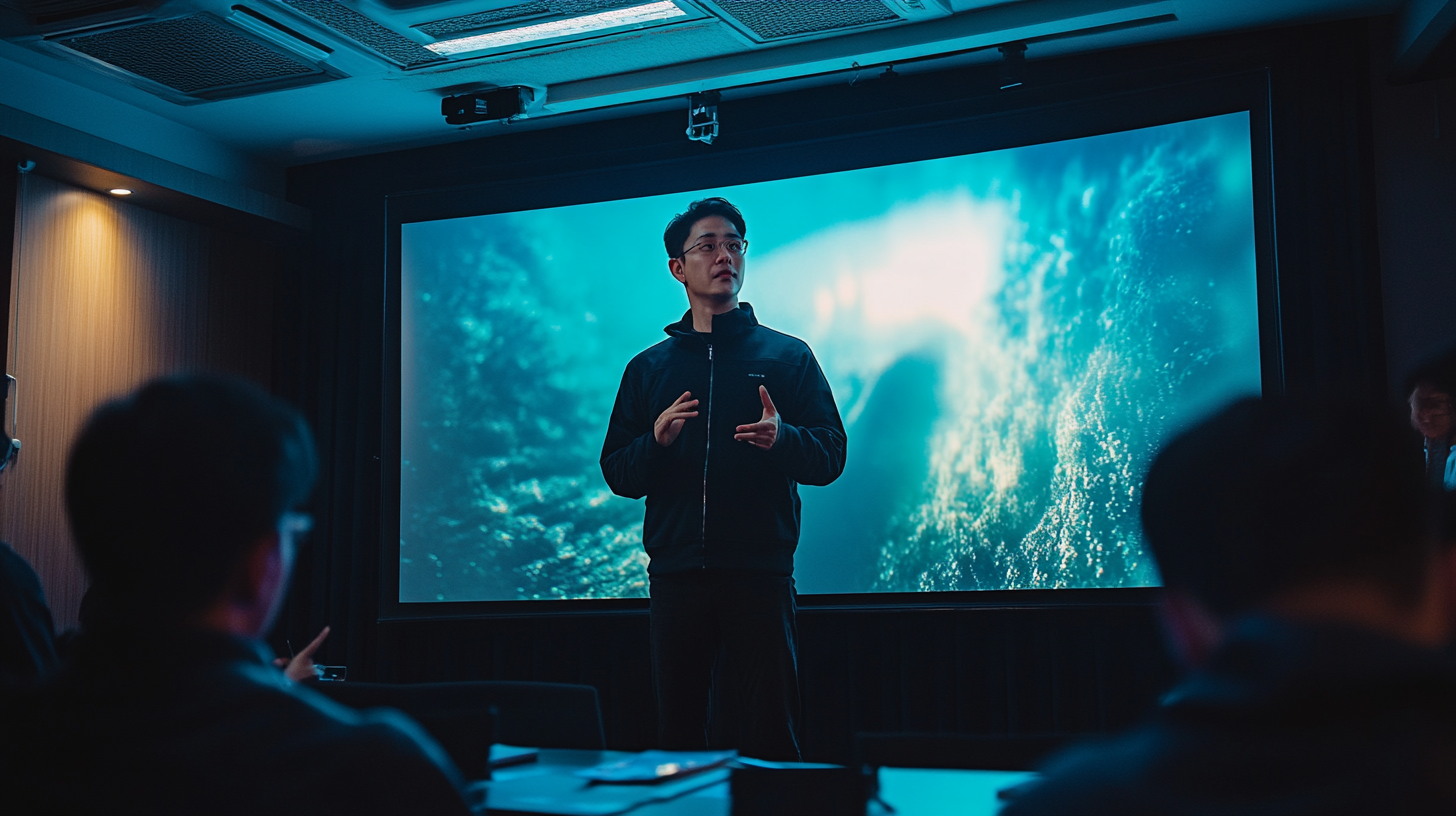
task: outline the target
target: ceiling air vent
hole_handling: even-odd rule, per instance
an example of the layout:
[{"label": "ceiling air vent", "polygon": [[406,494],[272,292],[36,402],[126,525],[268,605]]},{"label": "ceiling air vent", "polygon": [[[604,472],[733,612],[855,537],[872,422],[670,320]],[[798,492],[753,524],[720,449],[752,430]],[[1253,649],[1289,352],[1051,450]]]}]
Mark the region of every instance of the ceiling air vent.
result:
[{"label": "ceiling air vent", "polygon": [[58,36],[48,42],[121,71],[122,78],[181,104],[252,94],[328,80],[337,76],[324,68],[255,39],[211,15],[199,14],[192,16],[148,22],[91,33]]},{"label": "ceiling air vent", "polygon": [[280,0],[288,7],[357,42],[389,61],[404,68],[413,68],[436,62],[443,62],[444,58],[425,48],[420,44],[388,28],[335,0]]},{"label": "ceiling air vent", "polygon": [[14,12],[0,14],[0,28],[6,38],[74,29],[80,25],[95,25],[138,17],[159,6],[162,0],[0,0],[0,12]]},{"label": "ceiling air vent", "polygon": [[847,30],[902,22],[905,18],[898,14],[880,0],[836,0],[832,3],[813,0],[713,0],[702,4],[711,7],[728,22],[757,42],[775,42],[842,33]]}]

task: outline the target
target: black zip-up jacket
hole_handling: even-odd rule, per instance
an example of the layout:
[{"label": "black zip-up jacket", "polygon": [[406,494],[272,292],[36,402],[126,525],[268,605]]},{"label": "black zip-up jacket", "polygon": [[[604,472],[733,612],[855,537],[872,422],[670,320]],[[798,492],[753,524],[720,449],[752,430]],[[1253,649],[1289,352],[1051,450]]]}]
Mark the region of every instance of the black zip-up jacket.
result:
[{"label": "black zip-up jacket", "polygon": [[[691,312],[665,330],[670,338],[634,356],[623,374],[600,460],[605,480],[614,493],[631,499],[647,497],[643,536],[652,575],[703,569],[753,570],[791,576],[800,527],[798,484],[827,485],[839,477],[845,464],[846,437],[831,391],[811,350],[803,341],[759,325],[750,306],[744,302],[737,310],[714,316],[710,342],[692,329]],[[766,386],[781,421],[775,445],[767,451],[734,439],[737,427],[763,419],[758,386]],[[673,445],[662,447],[654,440],[654,421],[686,391],[699,401],[698,416],[686,421]]]}]

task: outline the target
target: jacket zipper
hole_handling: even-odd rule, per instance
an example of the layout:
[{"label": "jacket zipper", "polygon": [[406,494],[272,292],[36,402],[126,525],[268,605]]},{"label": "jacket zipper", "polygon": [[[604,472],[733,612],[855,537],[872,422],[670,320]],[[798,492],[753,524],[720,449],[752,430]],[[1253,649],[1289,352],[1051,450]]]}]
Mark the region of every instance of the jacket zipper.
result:
[{"label": "jacket zipper", "polygon": [[703,489],[701,535],[700,558],[700,568],[706,569],[706,522],[708,503],[708,464],[711,451],[711,426],[714,364],[713,347],[709,342],[707,347],[710,366],[709,373],[709,390],[706,413],[706,438],[703,474]]}]

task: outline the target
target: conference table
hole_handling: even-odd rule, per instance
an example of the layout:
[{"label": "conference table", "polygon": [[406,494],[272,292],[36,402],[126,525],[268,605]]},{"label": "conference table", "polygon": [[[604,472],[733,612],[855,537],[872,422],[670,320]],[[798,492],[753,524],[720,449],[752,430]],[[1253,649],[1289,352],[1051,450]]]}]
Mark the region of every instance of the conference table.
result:
[{"label": "conference table", "polygon": [[[595,784],[575,775],[578,770],[634,756],[628,752],[542,749],[537,761],[498,769],[491,780],[474,783],[470,791],[477,812],[494,816],[525,814],[532,816],[730,816],[729,786],[730,768],[718,767],[677,779],[645,785]],[[997,792],[1035,778],[1031,772],[890,768],[879,769],[879,796],[867,806],[867,816],[925,816],[950,813],[966,816],[992,816],[1002,807]]]}]

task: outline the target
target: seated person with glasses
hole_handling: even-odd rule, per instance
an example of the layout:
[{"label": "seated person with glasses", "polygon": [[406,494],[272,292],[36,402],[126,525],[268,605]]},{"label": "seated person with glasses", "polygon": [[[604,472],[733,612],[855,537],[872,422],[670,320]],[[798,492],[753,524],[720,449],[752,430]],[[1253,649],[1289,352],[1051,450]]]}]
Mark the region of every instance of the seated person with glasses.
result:
[{"label": "seated person with glasses", "polygon": [[317,468],[311,435],[298,412],[251,385],[218,376],[188,376],[157,380],[95,411],[71,450],[66,476],[66,501],[74,539],[90,577],[106,587],[107,615],[78,636],[70,661],[39,689],[6,691],[0,701],[0,813],[467,813],[459,772],[418,726],[395,711],[355,712],[288,681],[259,639],[270,627],[286,590],[298,540],[310,521],[295,510],[309,495]]},{"label": "seated person with glasses", "polygon": [[1456,455],[1452,455],[1452,445],[1456,438],[1456,414],[1453,410],[1453,401],[1456,397],[1456,350],[1452,350],[1418,367],[1407,379],[1407,392],[1412,427],[1421,433],[1425,446],[1427,483],[1434,490],[1456,491]]},{"label": "seated person with glasses", "polygon": [[[53,671],[57,663],[56,632],[40,579],[30,564],[7,543],[0,540],[0,685],[35,683]],[[4,489],[19,448],[10,433],[0,428],[0,490]],[[12,415],[6,409],[10,400],[8,393],[0,407],[0,417],[7,418]],[[13,376],[5,375],[7,382],[14,382]]]},{"label": "seated person with glasses", "polygon": [[[53,671],[57,662],[56,635],[52,618],[39,577],[29,563],[6,542],[0,541],[0,685],[35,683]],[[0,429],[0,490],[4,486],[17,449],[10,434]]]},{"label": "seated person with glasses", "polygon": [[1141,726],[1124,735],[1073,749],[1048,763],[1044,780],[1013,800],[1002,815],[1053,814],[1334,813],[1456,813],[1456,673],[1443,649],[1453,634],[1456,576],[1447,536],[1437,536],[1431,506],[1399,423],[1382,411],[1322,402],[1241,400],[1173,441],[1159,453],[1146,479],[1142,507],[1144,530],[1163,576],[1165,621],[1175,648],[1193,669]]}]

